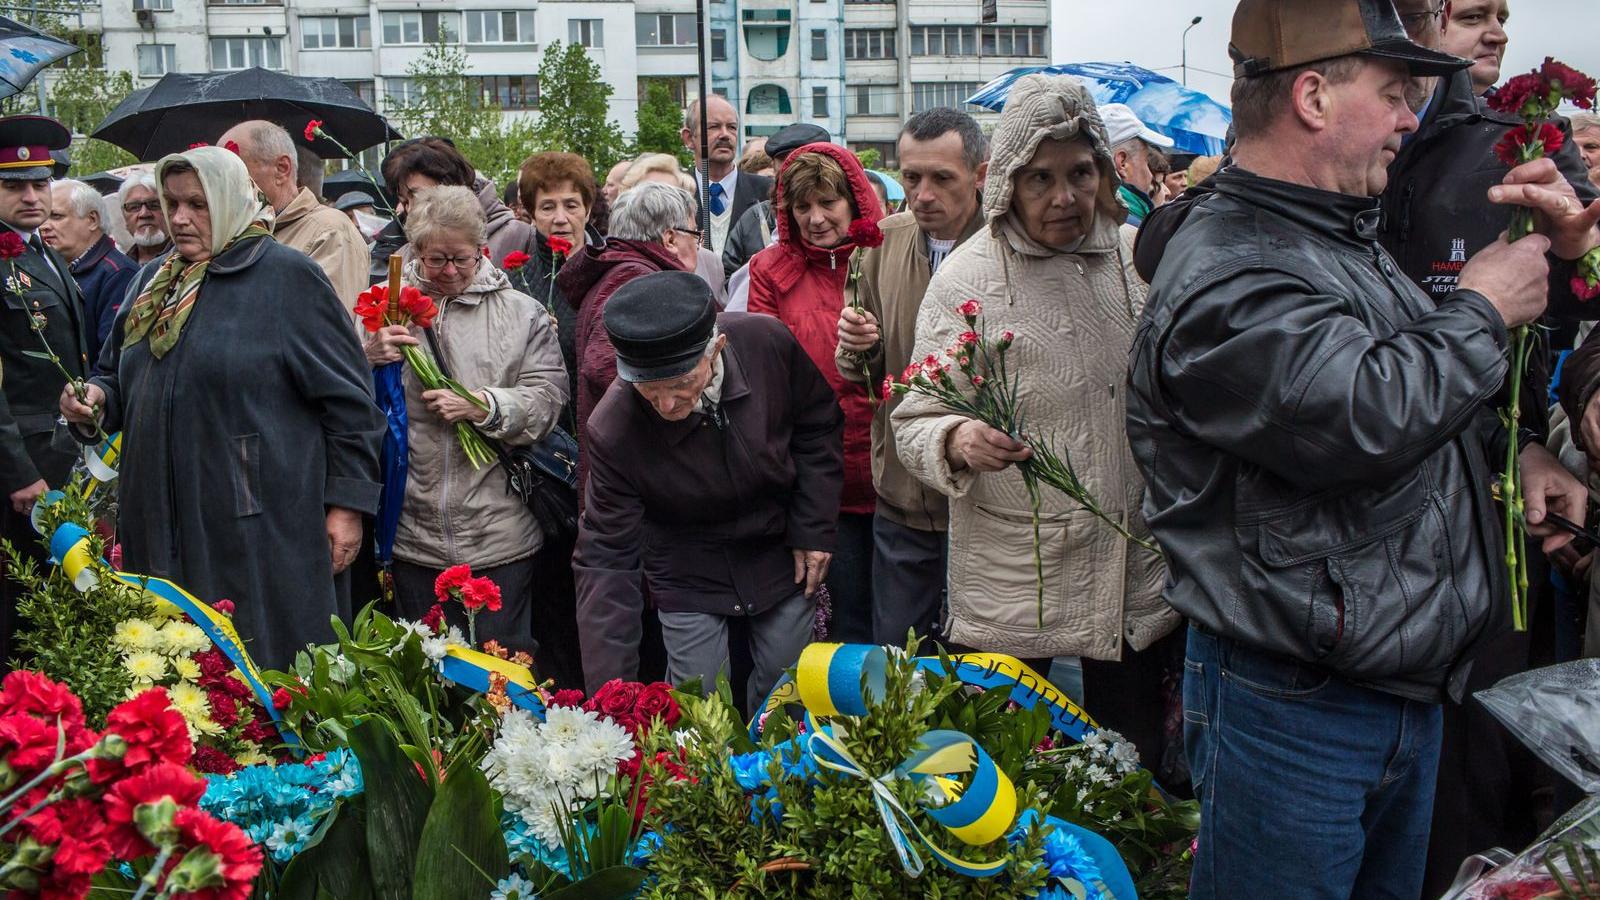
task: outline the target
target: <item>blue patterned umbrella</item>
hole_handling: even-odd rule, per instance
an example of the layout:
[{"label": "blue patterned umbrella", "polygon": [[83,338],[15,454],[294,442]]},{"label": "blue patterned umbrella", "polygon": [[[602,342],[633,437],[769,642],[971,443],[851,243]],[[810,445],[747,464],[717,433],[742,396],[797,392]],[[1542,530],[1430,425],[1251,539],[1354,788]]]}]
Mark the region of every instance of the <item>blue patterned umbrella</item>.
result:
[{"label": "blue patterned umbrella", "polygon": [[1152,129],[1173,139],[1178,150],[1203,155],[1221,155],[1231,120],[1231,111],[1201,92],[1190,89],[1165,76],[1130,63],[1089,62],[1013,69],[992,80],[965,101],[994,110],[1002,109],[1011,86],[1019,78],[1026,74],[1070,75],[1080,79],[1098,104],[1124,103]]},{"label": "blue patterned umbrella", "polygon": [[0,17],[0,99],[15,95],[23,91],[44,67],[82,50],[74,44],[51,36],[8,18]]}]

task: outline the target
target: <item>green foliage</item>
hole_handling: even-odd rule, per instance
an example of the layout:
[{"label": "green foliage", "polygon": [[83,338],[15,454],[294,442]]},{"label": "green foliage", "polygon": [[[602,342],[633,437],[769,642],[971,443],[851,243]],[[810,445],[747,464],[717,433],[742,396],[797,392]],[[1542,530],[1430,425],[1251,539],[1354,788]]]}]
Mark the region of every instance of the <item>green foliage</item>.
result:
[{"label": "green foliage", "polygon": [[877,148],[869,148],[864,150],[854,151],[856,157],[863,167],[867,169],[874,170],[880,169],[882,165],[882,154]]},{"label": "green foliage", "polygon": [[415,856],[413,885],[415,898],[446,898],[463,896],[462,887],[483,878],[496,882],[510,873],[507,851],[500,827],[500,803],[477,765],[459,757],[439,786],[424,824]]},{"label": "green foliage", "polygon": [[411,138],[429,135],[448,137],[481,174],[502,185],[515,175],[523,160],[538,149],[533,126],[523,118],[504,116],[497,105],[484,103],[474,82],[468,77],[466,52],[461,47],[439,43],[427,48],[423,55],[407,66],[406,72],[416,89],[409,102],[392,114],[398,130]]},{"label": "green foliage", "polygon": [[[50,91],[51,113],[76,134],[89,134],[135,87],[129,72],[77,67],[60,69]],[[132,154],[106,142],[92,139],[75,140],[70,152],[72,165],[69,175],[77,177],[138,162]]]},{"label": "green foliage", "polygon": [[603,73],[582,45],[554,41],[544,50],[539,69],[540,113],[536,128],[537,142],[544,147],[569,151],[583,156],[600,177],[624,155],[625,142],[619,127],[608,119],[608,101],[614,89],[603,80]]},{"label": "green foliage", "polygon": [[637,132],[635,138],[635,148],[638,153],[666,153],[675,156],[685,166],[692,165],[692,155],[682,142],[681,130],[684,126],[684,110],[674,98],[670,84],[663,79],[644,79],[645,93],[640,99],[637,116]]},{"label": "green foliage", "polygon": [[[110,709],[125,698],[133,681],[123,666],[121,656],[112,649],[116,626],[124,620],[149,616],[154,609],[144,592],[105,576],[88,592],[79,592],[56,567],[42,573],[32,559],[17,553],[6,541],[7,575],[24,587],[16,609],[22,621],[15,638],[19,653],[12,666],[32,668],[71,686],[81,700],[89,723],[98,727]],[[87,526],[93,518],[76,482],[65,491],[66,497],[45,511],[41,519],[47,535],[58,525],[68,521]],[[103,540],[91,531],[89,540],[92,553],[103,559],[106,547]]]}]

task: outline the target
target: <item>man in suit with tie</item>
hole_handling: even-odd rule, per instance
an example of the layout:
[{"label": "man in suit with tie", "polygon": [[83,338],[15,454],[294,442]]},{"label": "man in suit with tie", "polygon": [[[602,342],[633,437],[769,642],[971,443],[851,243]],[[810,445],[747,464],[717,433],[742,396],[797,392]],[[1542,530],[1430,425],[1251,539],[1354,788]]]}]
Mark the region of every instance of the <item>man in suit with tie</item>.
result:
[{"label": "man in suit with tie", "polygon": [[[68,147],[71,133],[54,118],[27,115],[0,118],[0,233],[7,228],[22,238],[27,247],[20,256],[0,262],[0,437],[0,489],[7,497],[0,505],[0,537],[10,541],[17,551],[43,561],[44,551],[30,524],[30,513],[39,495],[66,482],[75,460],[74,452],[56,448],[52,441],[59,413],[58,401],[66,380],[54,363],[28,354],[52,350],[74,378],[82,378],[86,370],[82,296],[65,259],[42,242],[38,229],[48,221],[52,205],[50,151]],[[16,626],[15,605],[21,588],[8,578],[0,577],[0,665],[13,657],[12,636]]]},{"label": "man in suit with tie", "polygon": [[737,165],[740,137],[737,111],[728,100],[718,95],[710,95],[706,105],[708,187],[701,173],[700,108],[698,100],[691,103],[681,135],[685,144],[695,156],[695,174],[700,187],[700,200],[710,211],[710,249],[720,257],[731,227],[748,208],[768,198],[773,186],[773,179],[739,171]]}]

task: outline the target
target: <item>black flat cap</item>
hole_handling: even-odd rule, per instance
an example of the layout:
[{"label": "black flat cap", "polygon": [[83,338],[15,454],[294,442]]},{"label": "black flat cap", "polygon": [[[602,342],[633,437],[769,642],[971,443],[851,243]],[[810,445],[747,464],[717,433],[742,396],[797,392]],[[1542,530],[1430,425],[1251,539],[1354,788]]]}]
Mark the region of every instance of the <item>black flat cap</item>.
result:
[{"label": "black flat cap", "polygon": [[616,352],[618,378],[631,383],[658,381],[679,377],[695,368],[711,338],[717,314],[717,308],[709,284],[695,273],[680,271],[663,271],[636,278],[620,287],[607,301],[603,315],[604,326]]},{"label": "black flat cap", "polygon": [[56,119],[35,115],[20,115],[0,118],[0,179],[39,181],[52,178],[56,162],[51,156],[51,150],[65,150],[71,144],[71,132]]},{"label": "black flat cap", "polygon": [[794,151],[810,143],[830,142],[831,138],[828,130],[811,123],[796,123],[782,128],[769,137],[764,151],[774,159]]}]

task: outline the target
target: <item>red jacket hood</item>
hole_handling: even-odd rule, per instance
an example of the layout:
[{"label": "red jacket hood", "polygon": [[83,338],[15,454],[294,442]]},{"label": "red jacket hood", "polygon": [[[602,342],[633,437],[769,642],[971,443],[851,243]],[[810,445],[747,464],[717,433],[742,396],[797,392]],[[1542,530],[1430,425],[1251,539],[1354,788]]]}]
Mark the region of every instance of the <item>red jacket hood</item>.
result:
[{"label": "red jacket hood", "polygon": [[[806,264],[832,265],[834,260],[847,259],[858,245],[855,241],[849,240],[835,248],[825,249],[812,246],[801,237],[791,214],[783,207],[784,191],[781,170],[772,197],[774,210],[780,213],[777,219],[778,246],[787,249],[784,254],[787,264],[777,267],[773,273],[782,289],[789,289]],[[846,175],[856,215],[851,225],[853,231],[864,224],[871,226],[875,235],[883,213],[872,185],[864,169],[852,151],[835,144],[819,142],[803,146],[789,155],[784,165],[784,171],[801,155],[818,152],[830,157],[840,164]]]}]

